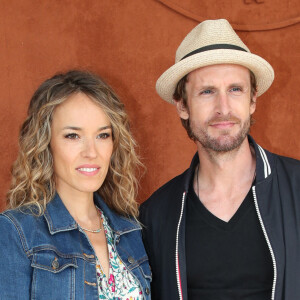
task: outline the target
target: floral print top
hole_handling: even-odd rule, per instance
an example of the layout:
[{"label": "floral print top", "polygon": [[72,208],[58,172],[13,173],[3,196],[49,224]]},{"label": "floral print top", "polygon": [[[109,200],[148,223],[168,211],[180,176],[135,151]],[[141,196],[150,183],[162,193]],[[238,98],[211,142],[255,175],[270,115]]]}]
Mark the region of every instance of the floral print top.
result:
[{"label": "floral print top", "polygon": [[102,219],[103,223],[103,228],[105,232],[108,247],[109,257],[109,278],[107,278],[103,271],[99,259],[96,260],[96,267],[99,299],[118,300],[143,300],[143,295],[138,282],[131,273],[127,270],[125,266],[119,257],[113,243],[114,238],[114,234],[108,223],[106,218],[103,213],[99,208],[100,215]]}]

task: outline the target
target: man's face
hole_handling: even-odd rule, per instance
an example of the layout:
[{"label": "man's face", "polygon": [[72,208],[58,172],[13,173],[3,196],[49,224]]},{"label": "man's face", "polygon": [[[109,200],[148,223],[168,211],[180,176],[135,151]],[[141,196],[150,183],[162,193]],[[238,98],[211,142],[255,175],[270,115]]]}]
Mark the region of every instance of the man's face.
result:
[{"label": "man's face", "polygon": [[201,68],[190,73],[186,84],[187,104],[186,108],[181,101],[177,102],[177,109],[179,114],[182,119],[189,120],[191,130],[197,144],[200,143],[202,147],[218,152],[227,152],[239,147],[241,145],[250,129],[250,117],[255,111],[256,94],[252,99],[254,103],[251,103],[250,94],[251,89],[250,80],[250,73],[247,68],[237,65],[222,64],[224,65],[214,65]]}]

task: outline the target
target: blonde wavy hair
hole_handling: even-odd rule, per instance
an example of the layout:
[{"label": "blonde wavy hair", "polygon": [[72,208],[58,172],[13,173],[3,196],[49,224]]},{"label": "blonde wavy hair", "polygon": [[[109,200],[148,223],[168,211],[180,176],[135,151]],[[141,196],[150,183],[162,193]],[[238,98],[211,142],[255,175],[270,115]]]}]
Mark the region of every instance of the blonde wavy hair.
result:
[{"label": "blonde wavy hair", "polygon": [[138,204],[136,200],[138,181],[136,174],[137,167],[142,165],[135,151],[136,144],[131,133],[128,118],[123,105],[113,90],[100,77],[85,71],[72,70],[64,74],[58,74],[42,83],[32,97],[28,111],[28,115],[21,128],[19,138],[19,151],[18,156],[12,167],[12,180],[10,189],[7,194],[7,202],[8,208],[19,208],[25,206],[34,207],[35,214],[40,215],[44,213],[47,203],[52,200],[55,194],[55,185],[52,154],[50,149],[51,131],[51,124],[53,113],[56,107],[62,103],[72,94],[81,92],[88,96],[100,106],[110,119],[113,136],[113,151],[108,172],[105,180],[99,190],[97,191],[107,204],[120,215],[138,217]]}]

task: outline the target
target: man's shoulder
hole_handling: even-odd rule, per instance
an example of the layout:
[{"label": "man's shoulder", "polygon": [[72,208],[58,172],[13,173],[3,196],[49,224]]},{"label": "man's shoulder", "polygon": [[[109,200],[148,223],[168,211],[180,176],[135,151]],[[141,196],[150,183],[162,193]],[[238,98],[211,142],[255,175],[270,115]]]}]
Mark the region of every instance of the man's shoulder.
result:
[{"label": "man's shoulder", "polygon": [[280,160],[284,162],[285,163],[294,165],[299,166],[300,166],[300,160],[287,156],[285,156],[277,154],[272,154],[274,155]]},{"label": "man's shoulder", "polygon": [[300,180],[300,160],[291,157],[285,156],[279,154],[273,153],[265,149],[264,149],[267,158],[268,164],[269,169],[270,167],[270,174],[274,175],[275,174],[281,179],[285,178],[293,181],[296,180],[296,181]]},{"label": "man's shoulder", "polygon": [[298,160],[294,158],[289,157],[276,154],[272,154],[275,156],[276,160],[276,164],[277,168],[281,168],[285,170],[290,173],[296,173],[300,175],[300,160]]},{"label": "man's shoulder", "polygon": [[141,205],[144,209],[147,208],[147,209],[153,207],[157,210],[157,205],[161,206],[162,205],[168,205],[169,201],[174,201],[174,197],[178,197],[181,198],[182,194],[184,191],[184,185],[186,174],[188,171],[188,169],[184,171],[184,172],[170,180],[159,188]]}]

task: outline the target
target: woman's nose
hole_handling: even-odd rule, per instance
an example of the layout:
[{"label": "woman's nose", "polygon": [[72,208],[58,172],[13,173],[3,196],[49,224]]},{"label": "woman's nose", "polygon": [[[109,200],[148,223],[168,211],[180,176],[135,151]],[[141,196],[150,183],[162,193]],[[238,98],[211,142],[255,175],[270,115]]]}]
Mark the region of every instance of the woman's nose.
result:
[{"label": "woman's nose", "polygon": [[85,140],[84,143],[83,148],[83,152],[82,152],[84,157],[93,158],[97,157],[97,151],[95,143],[95,141],[91,140]]}]

